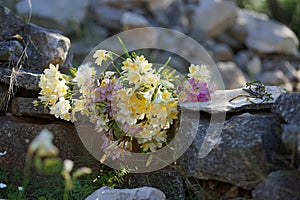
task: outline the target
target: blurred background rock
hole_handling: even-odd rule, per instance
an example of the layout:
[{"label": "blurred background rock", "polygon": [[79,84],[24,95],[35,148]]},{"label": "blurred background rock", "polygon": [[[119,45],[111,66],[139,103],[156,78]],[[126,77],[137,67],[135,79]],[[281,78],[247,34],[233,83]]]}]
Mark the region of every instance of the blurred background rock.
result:
[{"label": "blurred background rock", "polygon": [[[236,88],[244,85],[245,81],[256,79],[268,85],[280,85],[291,91],[300,91],[300,58],[299,54],[300,16],[300,2],[296,0],[162,0],[54,0],[50,1],[34,0],[0,0],[1,4],[11,9],[15,14],[22,16],[24,20],[47,28],[58,29],[71,40],[71,51],[74,56],[73,65],[78,66],[92,49],[103,40],[119,32],[135,28],[151,26],[169,28],[187,34],[204,46],[218,66],[223,77],[226,89]],[[173,64],[182,72],[187,72],[187,62],[173,55]],[[169,52],[159,53],[153,50],[149,54],[149,60],[159,59],[168,60]],[[151,41],[156,41],[156,34],[146,32],[141,35],[147,35]],[[173,45],[175,49],[178,41],[166,41],[166,45]],[[192,50],[190,54],[197,56]]]}]

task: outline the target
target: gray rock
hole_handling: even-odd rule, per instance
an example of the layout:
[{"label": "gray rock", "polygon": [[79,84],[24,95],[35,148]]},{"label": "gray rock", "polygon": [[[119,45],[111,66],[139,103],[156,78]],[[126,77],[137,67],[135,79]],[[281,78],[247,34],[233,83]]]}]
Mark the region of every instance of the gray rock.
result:
[{"label": "gray rock", "polygon": [[274,58],[264,58],[262,62],[264,72],[265,71],[280,70],[287,76],[290,81],[300,81],[300,75],[298,74],[296,69],[299,64],[299,61],[290,57],[278,57],[278,56]]},{"label": "gray rock", "polygon": [[254,56],[252,52],[250,51],[244,50],[240,50],[242,51],[237,52],[235,55],[234,61],[236,62],[240,69],[241,69],[245,72],[247,72],[247,66],[250,59]]},{"label": "gray rock", "polygon": [[241,43],[244,43],[246,41],[248,33],[247,32],[244,28],[245,27],[239,26],[238,27],[235,23],[234,25],[230,26],[226,31],[228,34],[237,40]]},{"label": "gray rock", "polygon": [[26,63],[28,69],[42,71],[49,66],[50,63],[55,64],[63,65],[66,61],[69,49],[71,45],[70,40],[54,30],[47,29],[31,24],[29,24],[24,27],[24,42],[28,45],[26,51],[28,58]]},{"label": "gray rock", "polygon": [[76,0],[68,0],[62,1],[58,0],[46,1],[35,0],[31,0],[31,6],[30,8],[27,1],[19,1],[16,5],[16,9],[18,14],[22,16],[27,16],[31,11],[31,22],[44,27],[58,29],[65,32],[69,31],[77,25],[78,26],[83,20],[86,14],[88,3],[88,1]]},{"label": "gray rock", "polygon": [[74,55],[74,60],[79,61],[83,61],[86,56],[91,52],[91,50],[95,48],[96,47],[94,46],[99,44],[104,40],[109,37],[109,33],[107,28],[98,25],[94,22],[88,21],[84,23],[85,27],[82,31],[82,37],[72,40],[72,45],[70,49],[70,50]]},{"label": "gray rock", "polygon": [[95,6],[97,4],[103,6],[107,6],[111,7],[120,8],[124,9],[129,10],[133,8],[145,7],[146,5],[146,1],[148,1],[149,0],[144,1],[138,0],[91,0],[92,4],[92,6]]},{"label": "gray rock", "polygon": [[18,34],[22,31],[24,24],[22,20],[18,17],[13,14],[10,10],[0,5],[0,40],[2,40],[6,38],[9,38],[14,35]]},{"label": "gray rock", "polygon": [[[215,36],[224,30],[235,22],[237,8],[234,2],[225,1],[207,0],[202,0],[199,6],[200,7],[195,7],[194,13],[191,20],[191,27],[193,35],[197,36],[198,34],[202,33],[206,36],[211,37]],[[215,14],[218,13],[217,15]]]},{"label": "gray rock", "polygon": [[272,70],[274,71],[269,71],[261,73],[256,76],[256,80],[258,80],[262,82],[263,84],[268,85],[275,85],[284,87],[286,90],[291,92],[293,89],[293,87],[288,78],[281,70]]},{"label": "gray rock", "polygon": [[23,47],[18,41],[14,40],[12,41],[10,41],[0,42],[0,61],[6,61],[14,63],[17,63],[20,58],[21,55],[23,50]]},{"label": "gray rock", "polygon": [[122,17],[125,11],[121,9],[110,7],[108,6],[95,4],[91,7],[91,11],[92,11],[94,15],[94,19],[98,24],[106,27],[109,28],[119,30],[121,26],[122,28],[121,21]]},{"label": "gray rock", "polygon": [[[39,91],[40,89],[38,85],[40,78],[40,73],[39,75],[36,71],[24,70],[26,69],[16,70],[12,70],[8,68],[0,67],[0,82],[10,85],[11,81],[13,85],[24,88],[30,90]],[[14,78],[9,78],[12,77]]]},{"label": "gray rock", "polygon": [[158,26],[172,29],[183,33],[187,31],[188,31],[188,18],[185,4],[183,1],[179,0],[168,0],[164,1],[154,0],[150,0],[149,2],[148,0],[148,5],[149,9],[154,17],[152,22],[150,23],[154,26],[158,25]]},{"label": "gray rock", "polygon": [[218,61],[217,66],[222,76],[224,84],[226,89],[231,89],[238,88],[244,86],[246,82],[246,78],[242,71],[240,70],[234,62],[219,62]]},{"label": "gray rock", "polygon": [[218,61],[229,61],[233,59],[233,53],[230,47],[228,46],[230,45],[224,44],[219,44],[215,46],[212,49],[214,56],[214,58]]},{"label": "gray rock", "polygon": [[237,25],[235,26],[240,26],[241,30],[243,28],[247,33],[247,37],[245,43],[249,49],[257,51],[261,53],[274,53],[291,54],[293,55],[298,54],[297,46],[300,44],[296,36],[288,27],[284,25],[269,19],[266,15],[257,13],[253,11],[239,10],[238,13]]},{"label": "gray rock", "polygon": [[75,163],[84,158],[84,160],[94,160],[90,154],[86,150],[76,132],[76,130],[72,124],[64,122],[52,122],[48,120],[50,119],[45,120],[36,118],[25,118],[9,116],[6,116],[1,116],[0,119],[0,152],[8,151],[7,152],[6,156],[1,157],[0,162],[0,168],[9,171],[16,169],[23,171],[26,154],[28,147],[30,143],[36,136],[40,131],[46,128],[53,133],[54,137],[53,143],[57,146],[60,151],[59,155],[61,159],[72,159]]},{"label": "gray rock", "polygon": [[277,171],[270,174],[265,181],[258,185],[252,193],[253,197],[254,200],[264,200],[268,199],[277,200],[299,200],[300,198],[300,173],[299,169],[294,171]]},{"label": "gray rock", "polygon": [[184,199],[185,197],[185,193],[183,183],[181,176],[178,171],[174,168],[169,167],[167,168],[152,172],[139,174],[130,174],[128,179],[126,180],[125,181],[125,187],[128,188],[135,188],[145,186],[154,187],[163,191],[167,198],[170,199]]},{"label": "gray rock", "polygon": [[262,72],[262,64],[261,60],[258,56],[254,56],[247,64],[247,71],[251,76],[255,76]]},{"label": "gray rock", "polygon": [[133,200],[131,199],[140,200],[165,200],[166,198],[164,194],[164,193],[157,189],[149,187],[145,187],[132,189],[111,189],[106,186],[104,186],[97,190],[92,194],[85,199],[86,200],[96,200],[94,199],[103,200],[111,200],[115,199],[122,200]]},{"label": "gray rock", "polygon": [[287,124],[300,125],[300,103],[299,105],[300,99],[300,95],[299,93],[296,93],[292,94],[282,94],[276,101],[272,108],[272,112],[278,114],[282,116],[283,118],[287,123]]},{"label": "gray rock", "polygon": [[[207,129],[213,122],[203,119],[199,123],[198,133],[193,143],[177,163],[185,170],[188,176],[200,179],[216,180],[233,184],[246,189],[251,189],[255,187],[269,171],[268,155],[268,151],[272,151],[272,145],[270,138],[266,138],[265,135],[274,133],[276,129],[280,128],[280,119],[274,115],[270,114],[252,114],[247,113],[234,116],[225,122],[225,125],[219,138],[215,138],[216,146],[204,157],[200,157],[203,144],[204,138],[207,133]],[[275,141],[273,145],[278,145]]]},{"label": "gray rock", "polygon": [[147,0],[147,5],[150,11],[154,12],[156,10],[164,10],[168,8],[175,0],[167,0],[163,1],[157,0]]},{"label": "gray rock", "polygon": [[286,148],[290,151],[296,153],[294,152],[298,152],[299,155],[300,153],[300,127],[299,125],[295,125],[291,124],[292,125],[285,125],[283,129],[283,132],[281,136],[282,141]]},{"label": "gray rock", "polygon": [[180,103],[180,106],[193,111],[201,111],[209,113],[237,112],[245,110],[255,110],[270,109],[277,99],[281,94],[286,93],[286,90],[280,87],[274,86],[266,86],[266,92],[273,95],[272,96],[273,99],[263,102],[263,99],[259,99],[251,98],[252,103],[248,101],[246,97],[241,97],[231,101],[228,101],[239,95],[250,95],[241,88],[230,90],[217,90],[212,97],[212,101],[204,102],[186,102]]},{"label": "gray rock", "polygon": [[236,50],[237,49],[241,49],[243,46],[242,42],[241,42],[234,37],[228,33],[227,32],[229,31],[226,31],[222,32],[218,35],[216,36],[216,40],[219,42],[227,44],[231,47]]},{"label": "gray rock", "polygon": [[141,15],[132,12],[128,12],[128,11],[124,13],[123,14],[121,19],[121,23],[124,30],[127,30],[135,28],[144,27],[149,25],[149,23],[147,19]]},{"label": "gray rock", "polygon": [[40,105],[38,106],[34,106],[33,102],[37,100],[36,98],[29,98],[21,97],[17,97],[12,100],[11,106],[12,114],[18,116],[25,116],[42,117],[53,118],[53,117],[50,113],[49,109],[45,107]]},{"label": "gray rock", "polygon": [[1,112],[3,108],[4,109],[7,105],[7,96],[8,86],[5,84],[0,84],[0,110]]}]

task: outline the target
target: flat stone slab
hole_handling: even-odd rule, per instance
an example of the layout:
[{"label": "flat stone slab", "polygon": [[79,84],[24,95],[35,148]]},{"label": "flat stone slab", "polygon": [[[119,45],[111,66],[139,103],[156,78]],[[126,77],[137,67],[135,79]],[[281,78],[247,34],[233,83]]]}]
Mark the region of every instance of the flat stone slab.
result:
[{"label": "flat stone slab", "polygon": [[36,100],[38,100],[37,98],[33,98],[17,97],[12,100],[12,114],[19,116],[25,115],[28,116],[41,117],[54,118],[54,116],[50,114],[50,112],[48,108],[41,105],[37,106],[36,106],[32,103]]},{"label": "flat stone slab", "polygon": [[22,69],[18,71],[13,72],[11,69],[5,68],[0,66],[0,82],[4,83],[9,85],[11,81],[11,78],[9,77],[13,76],[15,77],[13,83],[13,85],[25,88],[26,89],[35,91],[39,91],[40,89],[38,85],[40,80],[40,74],[38,74],[34,71],[26,70]]},{"label": "flat stone slab", "polygon": [[232,100],[234,101],[228,101],[231,99],[239,95],[249,95],[249,93],[245,91],[241,88],[230,90],[217,90],[213,97],[212,96],[212,101],[204,102],[181,102],[180,105],[183,108],[194,111],[201,111],[209,113],[235,112],[238,112],[244,110],[257,110],[268,109],[272,107],[276,100],[281,94],[286,93],[286,90],[281,87],[275,86],[266,86],[266,92],[272,95],[273,99],[268,101],[263,102],[263,99],[259,99],[251,98],[252,103],[248,101],[246,97],[242,97]]}]

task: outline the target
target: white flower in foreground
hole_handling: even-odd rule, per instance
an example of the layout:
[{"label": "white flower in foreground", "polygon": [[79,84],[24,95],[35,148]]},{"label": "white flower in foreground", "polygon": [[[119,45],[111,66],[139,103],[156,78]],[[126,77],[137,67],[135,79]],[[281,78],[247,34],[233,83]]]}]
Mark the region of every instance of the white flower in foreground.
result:
[{"label": "white flower in foreground", "polygon": [[29,147],[29,153],[34,154],[32,153],[36,152],[38,156],[57,156],[59,151],[56,146],[52,143],[53,136],[51,132],[46,129],[43,129],[40,133],[31,143]]},{"label": "white flower in foreground", "polygon": [[18,186],[18,190],[21,191],[23,191],[24,188],[22,186]]},{"label": "white flower in foreground", "polygon": [[101,66],[102,62],[107,60],[108,58],[112,59],[112,53],[110,51],[102,50],[98,50],[93,54],[93,58],[97,58],[96,59],[95,63],[100,66]]},{"label": "white flower in foreground", "polygon": [[68,173],[70,173],[72,170],[74,166],[74,162],[71,160],[67,160],[69,159],[65,160],[64,159],[63,166],[63,170],[67,172]]},{"label": "white flower in foreground", "polygon": [[0,189],[3,189],[7,187],[7,185],[3,183],[0,183]]}]

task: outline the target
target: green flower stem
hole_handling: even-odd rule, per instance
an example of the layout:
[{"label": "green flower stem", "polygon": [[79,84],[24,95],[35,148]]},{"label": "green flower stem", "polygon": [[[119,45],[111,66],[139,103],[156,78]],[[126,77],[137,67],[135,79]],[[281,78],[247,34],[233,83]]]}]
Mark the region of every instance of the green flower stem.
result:
[{"label": "green flower stem", "polygon": [[120,77],[121,75],[121,73],[117,67],[114,63],[114,62],[111,63],[112,65],[119,75]]},{"label": "green flower stem", "polygon": [[22,185],[23,189],[21,193],[20,194],[20,199],[23,198],[24,198],[25,194],[26,191],[29,183],[30,176],[30,172],[32,160],[32,153],[28,152],[27,151],[26,157],[24,170],[23,175],[23,180]]},{"label": "green flower stem", "polygon": [[68,187],[66,182],[65,184],[63,198],[63,200],[68,200],[69,198],[69,192]]}]

